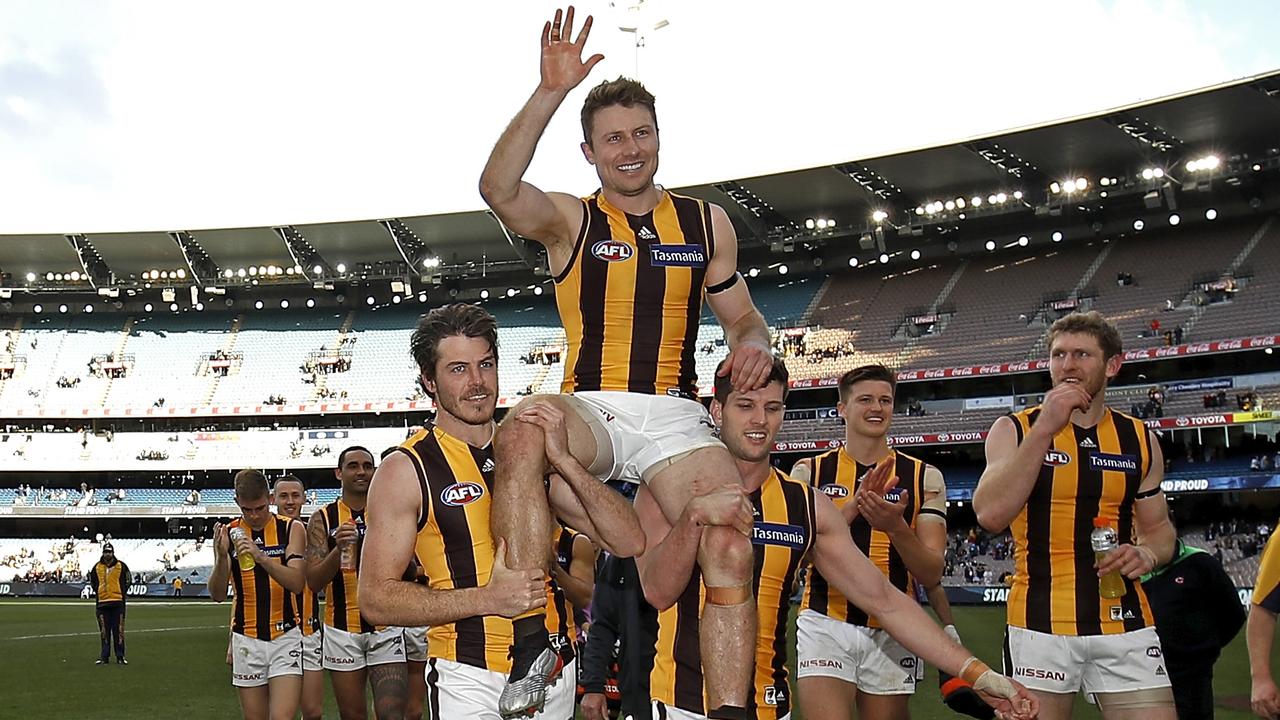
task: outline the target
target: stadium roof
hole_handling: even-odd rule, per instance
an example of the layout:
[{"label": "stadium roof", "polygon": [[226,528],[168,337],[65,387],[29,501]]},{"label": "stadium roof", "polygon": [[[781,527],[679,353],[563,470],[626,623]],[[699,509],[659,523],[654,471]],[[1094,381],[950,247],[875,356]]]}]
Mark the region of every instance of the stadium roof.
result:
[{"label": "stadium roof", "polygon": [[[771,175],[681,189],[685,192],[725,205],[746,247],[781,241],[828,243],[874,231],[870,213],[883,209],[897,231],[929,222],[915,211],[929,202],[1022,189],[1025,201],[1012,210],[1031,212],[1052,199],[1048,186],[1057,179],[1113,177],[1135,182],[1140,195],[1164,184],[1194,185],[1184,162],[1213,153],[1223,159],[1223,180],[1231,160],[1234,170],[1260,162],[1272,173],[1280,162],[1280,71],[1214,87],[1095,114],[941,146]],[[175,235],[185,231],[220,270],[273,265],[283,267],[324,262],[331,280],[335,266],[367,263],[366,271],[379,276],[409,273],[407,266],[430,254],[439,258],[447,275],[467,276],[467,268],[482,264],[519,269],[534,256],[521,241],[510,242],[499,223],[485,211],[398,218],[422,244],[405,244],[384,219],[305,225],[291,228],[304,243],[289,242],[279,228],[207,229],[173,228],[174,233],[83,234],[121,285],[151,269],[191,268]],[[5,286],[20,287],[26,274],[80,270],[83,248],[62,235],[0,235],[0,271],[10,276]],[[840,231],[816,239],[804,226],[808,218],[829,218]],[[910,106],[894,112],[937,112],[944,122],[946,111],[931,107],[923,94]],[[1144,184],[1138,179],[1142,169],[1156,167],[1166,170],[1167,180]]]}]

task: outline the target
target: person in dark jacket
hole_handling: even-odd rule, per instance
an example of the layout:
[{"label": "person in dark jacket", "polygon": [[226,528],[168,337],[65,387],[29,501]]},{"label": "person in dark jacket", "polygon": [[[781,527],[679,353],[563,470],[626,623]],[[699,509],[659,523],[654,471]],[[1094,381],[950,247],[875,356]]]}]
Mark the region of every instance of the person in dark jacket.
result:
[{"label": "person in dark jacket", "polygon": [[1213,669],[1222,648],[1229,644],[1244,624],[1246,615],[1235,585],[1217,559],[1210,553],[1178,540],[1172,561],[1141,579],[1150,604],[1163,650],[1164,662],[1172,685],[1178,720],[1201,720],[1214,718]]},{"label": "person in dark jacket", "polygon": [[647,718],[651,716],[649,678],[653,663],[657,630],[657,611],[645,601],[634,559],[617,557],[602,552],[598,561],[592,607],[592,620],[583,652],[579,676],[582,716],[586,720],[604,720],[608,718]]},{"label": "person in dark jacket", "polygon": [[104,665],[109,663],[109,650],[114,646],[117,663],[127,665],[124,636],[125,604],[128,589],[132,582],[132,576],[126,564],[116,558],[112,544],[104,543],[101,558],[90,571],[88,580],[96,595],[96,614],[100,631],[101,649],[96,664]]}]

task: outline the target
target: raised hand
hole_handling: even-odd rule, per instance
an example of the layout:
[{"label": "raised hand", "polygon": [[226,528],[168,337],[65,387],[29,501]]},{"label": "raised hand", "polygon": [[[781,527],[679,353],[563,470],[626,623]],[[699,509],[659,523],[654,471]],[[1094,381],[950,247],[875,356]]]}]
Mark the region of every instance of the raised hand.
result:
[{"label": "raised hand", "polygon": [[891,502],[881,494],[870,489],[864,485],[855,494],[853,501],[857,508],[857,512],[867,519],[868,523],[875,529],[887,533],[908,528],[904,515],[907,506],[908,496],[906,492],[902,492],[896,502]]},{"label": "raised hand", "polygon": [[719,526],[732,527],[751,538],[753,519],[753,510],[744,488],[736,484],[726,484],[711,492],[694,498],[689,502],[689,508],[694,514],[694,518],[697,523],[704,526]]},{"label": "raised hand", "polygon": [[557,9],[554,20],[544,25],[541,42],[541,88],[557,92],[568,92],[581,83],[597,63],[604,59],[603,54],[594,54],[583,63],[582,55],[593,21],[591,16],[587,17],[576,40],[571,40],[574,15],[574,6],[569,6],[565,12]]},{"label": "raised hand", "polygon": [[215,554],[215,558],[223,557],[227,555],[230,547],[230,543],[227,526],[221,523],[214,523],[213,540]]}]

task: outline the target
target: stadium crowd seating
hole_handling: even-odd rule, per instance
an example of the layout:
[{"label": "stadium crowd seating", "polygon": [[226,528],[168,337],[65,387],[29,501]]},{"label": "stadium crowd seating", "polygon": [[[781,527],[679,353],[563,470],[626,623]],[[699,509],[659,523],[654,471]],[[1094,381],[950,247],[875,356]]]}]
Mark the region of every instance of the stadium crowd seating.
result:
[{"label": "stadium crowd seating", "polygon": [[[788,348],[788,366],[794,379],[833,377],[856,365],[878,361],[902,370],[1024,360],[1041,356],[1048,325],[1058,314],[1048,304],[1061,299],[1099,310],[1118,323],[1128,348],[1163,344],[1163,333],[1149,330],[1153,319],[1165,330],[1182,329],[1185,342],[1216,340],[1276,331],[1267,301],[1280,289],[1280,222],[1246,218],[1191,232],[1164,231],[1070,245],[1035,245],[949,264],[933,264],[907,270],[875,266],[843,271],[827,277],[761,276],[750,281],[754,300],[776,330],[791,329],[805,338]],[[363,402],[422,399],[407,341],[422,306],[411,302],[350,312],[298,309],[224,313],[163,313],[133,317],[117,315],[46,315],[19,319],[5,329],[0,358],[15,364],[14,377],[0,381],[0,408],[65,408],[290,404],[332,400]],[[519,297],[488,302],[500,325],[500,394],[507,397],[557,390],[563,373],[563,334],[550,297]],[[707,309],[699,329],[696,354],[700,387],[709,390],[715,366],[727,353],[721,330]],[[1207,303],[1198,287],[1209,279],[1231,277],[1234,291]],[[128,366],[122,378],[89,371],[90,361],[112,355]],[[232,359],[224,373],[214,372],[207,360],[219,351]],[[1156,272],[1150,260],[1154,253],[1177,259]],[[936,321],[916,327],[911,317],[933,315]]]}]

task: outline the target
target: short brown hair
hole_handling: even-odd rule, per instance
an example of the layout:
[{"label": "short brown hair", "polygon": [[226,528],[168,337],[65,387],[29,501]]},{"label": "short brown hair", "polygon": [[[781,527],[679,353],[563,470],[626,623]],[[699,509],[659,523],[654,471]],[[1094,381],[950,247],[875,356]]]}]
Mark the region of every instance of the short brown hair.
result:
[{"label": "short brown hair", "polygon": [[260,471],[252,469],[238,471],[234,477],[235,500],[242,501],[257,500],[269,496],[269,487],[265,475]]},{"label": "short brown hair", "polygon": [[890,386],[892,394],[896,395],[896,373],[886,366],[878,364],[871,364],[858,367],[848,371],[841,377],[838,383],[838,394],[841,402],[847,402],[852,386],[857,383],[865,381],[880,381],[887,382]]},{"label": "short brown hair", "polygon": [[[714,398],[722,404],[726,403],[729,394],[733,390],[731,382],[731,373],[720,374],[726,365],[727,359],[721,361],[717,367],[714,382]],[[765,386],[774,382],[782,384],[784,402],[789,392],[789,373],[782,358],[774,358],[770,373],[766,381]]]},{"label": "short brown hair", "polygon": [[272,486],[272,492],[274,493],[278,488],[279,484],[286,482],[294,482],[299,484],[301,488],[305,491],[305,483],[297,476],[290,474],[286,474],[276,479]]},{"label": "short brown hair", "polygon": [[654,120],[654,129],[657,130],[657,122],[654,96],[638,81],[620,76],[615,80],[602,82],[590,90],[581,110],[581,122],[586,143],[591,145],[595,113],[603,108],[619,105],[629,108],[639,105],[648,109]]},{"label": "short brown hair", "polygon": [[1123,352],[1121,335],[1115,326],[1109,322],[1096,310],[1084,313],[1071,313],[1055,321],[1048,332],[1048,348],[1052,350],[1054,342],[1060,334],[1088,334],[1098,341],[1106,360],[1119,355]]},{"label": "short brown hair", "polygon": [[[492,315],[478,305],[463,303],[455,303],[431,310],[420,318],[411,339],[411,353],[422,375],[434,381],[436,364],[439,358],[439,343],[443,338],[460,335],[472,338],[483,338],[488,342],[496,360],[498,352],[498,341],[496,320]],[[423,387],[432,400],[435,395]]]}]

